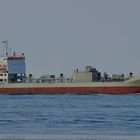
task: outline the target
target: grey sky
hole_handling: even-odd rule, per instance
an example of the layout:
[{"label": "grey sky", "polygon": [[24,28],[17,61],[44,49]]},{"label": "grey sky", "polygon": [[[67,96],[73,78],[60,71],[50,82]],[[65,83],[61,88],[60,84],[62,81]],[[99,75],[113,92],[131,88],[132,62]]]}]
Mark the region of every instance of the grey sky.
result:
[{"label": "grey sky", "polygon": [[139,60],[140,56],[140,7],[140,0],[0,0],[0,40],[8,39],[10,47],[18,52],[24,52],[27,58],[26,62],[27,64],[27,73],[31,73],[38,75],[48,73],[52,74],[54,73],[58,74],[62,72],[66,74],[71,74],[75,68],[83,69],[85,65],[92,65],[102,72],[105,71],[110,72],[127,73],[131,71],[135,73],[140,73],[140,64]]}]

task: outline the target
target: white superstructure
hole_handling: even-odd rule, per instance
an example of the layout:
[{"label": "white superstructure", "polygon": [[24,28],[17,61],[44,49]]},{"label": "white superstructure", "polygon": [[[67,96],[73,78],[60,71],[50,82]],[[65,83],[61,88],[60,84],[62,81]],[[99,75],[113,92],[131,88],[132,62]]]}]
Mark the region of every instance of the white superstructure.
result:
[{"label": "white superstructure", "polygon": [[5,56],[1,56],[0,59],[0,83],[7,82],[23,82],[25,78],[26,75],[25,58],[24,54],[18,55],[16,55],[15,51],[11,56],[11,50],[9,53],[8,42],[7,40],[5,41],[0,42],[0,46],[2,43],[4,48],[5,46],[6,53],[5,51]]}]

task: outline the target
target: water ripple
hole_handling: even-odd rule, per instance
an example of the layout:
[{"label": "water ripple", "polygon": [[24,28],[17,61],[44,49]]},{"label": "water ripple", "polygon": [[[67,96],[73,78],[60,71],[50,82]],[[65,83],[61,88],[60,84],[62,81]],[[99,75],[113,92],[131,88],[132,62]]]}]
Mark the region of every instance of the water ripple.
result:
[{"label": "water ripple", "polygon": [[2,95],[0,101],[0,133],[26,133],[51,134],[55,133],[60,134],[140,134],[140,96],[136,95],[121,95],[123,96],[117,95],[113,96],[109,95],[59,95],[21,95],[23,96],[17,95]]}]

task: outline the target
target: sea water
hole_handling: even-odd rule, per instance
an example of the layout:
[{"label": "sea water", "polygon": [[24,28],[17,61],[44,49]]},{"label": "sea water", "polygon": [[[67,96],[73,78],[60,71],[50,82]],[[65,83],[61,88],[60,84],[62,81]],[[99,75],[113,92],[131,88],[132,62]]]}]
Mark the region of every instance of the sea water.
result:
[{"label": "sea water", "polygon": [[52,135],[56,134],[63,135],[140,135],[140,95],[72,95],[67,95],[0,95],[0,134],[47,134]]}]

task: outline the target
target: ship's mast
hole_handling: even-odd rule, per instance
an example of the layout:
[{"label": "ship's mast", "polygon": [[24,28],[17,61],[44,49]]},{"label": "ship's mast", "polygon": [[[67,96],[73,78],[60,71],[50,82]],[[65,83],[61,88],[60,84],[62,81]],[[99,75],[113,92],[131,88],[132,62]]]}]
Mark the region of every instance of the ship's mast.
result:
[{"label": "ship's mast", "polygon": [[5,53],[7,58],[8,54],[8,41],[6,39],[5,41],[1,42],[5,44],[5,50],[6,52]]},{"label": "ship's mast", "polygon": [[8,53],[9,48],[8,47],[8,41],[6,39],[5,41],[1,41],[0,44],[1,46],[5,48],[5,55],[7,58],[9,54]]}]

